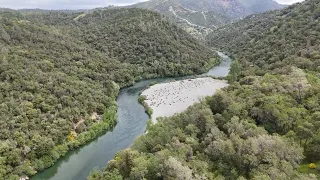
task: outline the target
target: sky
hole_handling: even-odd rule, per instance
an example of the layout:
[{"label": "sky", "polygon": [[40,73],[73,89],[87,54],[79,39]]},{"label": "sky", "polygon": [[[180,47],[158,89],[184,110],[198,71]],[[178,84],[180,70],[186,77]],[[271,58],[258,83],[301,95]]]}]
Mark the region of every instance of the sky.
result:
[{"label": "sky", "polygon": [[[25,9],[23,8],[30,9],[38,8],[45,9],[90,9],[100,7],[105,7],[111,5],[115,5],[119,6],[128,5],[140,2],[146,1],[148,0],[0,0],[0,7],[6,8],[17,9]],[[279,3],[284,4],[290,4],[303,1],[304,0],[275,0]]]}]

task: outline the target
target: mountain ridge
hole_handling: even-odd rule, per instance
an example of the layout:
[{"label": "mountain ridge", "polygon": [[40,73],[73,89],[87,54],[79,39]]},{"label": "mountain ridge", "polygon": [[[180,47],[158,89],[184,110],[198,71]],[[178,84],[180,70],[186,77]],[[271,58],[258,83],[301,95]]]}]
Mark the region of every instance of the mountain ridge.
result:
[{"label": "mountain ridge", "polygon": [[287,6],[279,4],[272,0],[261,1],[259,0],[201,0],[197,1],[187,0],[152,0],[128,6],[126,7],[133,7],[147,9],[151,10],[156,11],[167,16],[179,24],[187,31],[192,34],[199,39],[204,40],[204,36],[213,30],[224,25],[238,20],[252,14],[264,12],[269,10],[273,10],[280,9]]}]

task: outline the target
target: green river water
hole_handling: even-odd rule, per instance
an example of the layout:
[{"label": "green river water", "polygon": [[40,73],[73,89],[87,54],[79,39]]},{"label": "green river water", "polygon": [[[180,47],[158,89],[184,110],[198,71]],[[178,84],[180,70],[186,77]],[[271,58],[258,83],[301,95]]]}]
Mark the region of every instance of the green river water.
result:
[{"label": "green river water", "polygon": [[[117,101],[118,105],[118,122],[115,128],[88,144],[76,150],[69,153],[64,157],[62,158],[51,167],[31,178],[33,180],[85,180],[91,171],[95,168],[101,169],[106,166],[109,160],[113,159],[116,152],[129,147],[133,143],[136,138],[144,133],[146,129],[146,123],[149,118],[144,109],[138,102],[138,97],[141,91],[152,82],[163,82],[172,80],[175,78],[160,78],[158,79],[146,80],[137,83],[131,87],[122,89],[119,94]],[[221,64],[213,68],[207,73],[203,74],[219,77],[225,77],[229,72],[231,61],[229,58],[221,53],[219,53],[223,60]]]}]

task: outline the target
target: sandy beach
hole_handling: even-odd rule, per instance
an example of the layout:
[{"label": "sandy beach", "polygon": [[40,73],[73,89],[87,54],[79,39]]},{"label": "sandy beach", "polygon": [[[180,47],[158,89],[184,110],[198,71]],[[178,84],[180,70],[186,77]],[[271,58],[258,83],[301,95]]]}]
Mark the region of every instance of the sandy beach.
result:
[{"label": "sandy beach", "polygon": [[158,84],[154,85],[142,92],[141,96],[142,95],[146,97],[145,102],[153,109],[152,120],[155,124],[157,117],[169,117],[177,113],[185,111],[188,107],[197,102],[200,102],[201,98],[212,95],[218,90],[224,87],[228,86],[227,81],[218,80],[208,77],[204,78],[191,79],[178,81],[166,83]]}]

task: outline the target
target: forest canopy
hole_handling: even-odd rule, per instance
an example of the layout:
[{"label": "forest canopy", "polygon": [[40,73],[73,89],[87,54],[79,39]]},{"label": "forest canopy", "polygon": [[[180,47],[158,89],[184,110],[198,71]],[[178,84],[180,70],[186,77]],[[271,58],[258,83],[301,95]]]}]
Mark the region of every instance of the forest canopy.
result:
[{"label": "forest canopy", "polygon": [[[88,178],[89,180],[104,179],[164,179],[233,179],[319,179],[319,167],[315,167],[320,161],[320,56],[320,2],[316,0],[309,0],[278,11],[273,11],[262,14],[250,16],[241,21],[223,27],[208,35],[208,44],[214,48],[231,55],[235,60],[231,66],[230,73],[228,79],[230,86],[201,102],[190,107],[187,111],[169,118],[159,118],[158,123],[149,127],[147,134],[138,138],[130,149],[119,152],[103,171],[94,170]],[[308,165],[307,169],[301,167]]]},{"label": "forest canopy", "polygon": [[0,179],[19,179],[19,177],[28,176],[51,166],[58,159],[69,151],[82,145],[97,137],[101,133],[112,128],[116,123],[116,98],[121,87],[131,85],[136,80],[154,77],[173,76],[179,76],[204,72],[217,63],[216,54],[160,15],[146,10],[132,9],[113,10],[97,10],[86,14],[77,12],[50,12],[2,10],[0,14],[0,135]]}]

